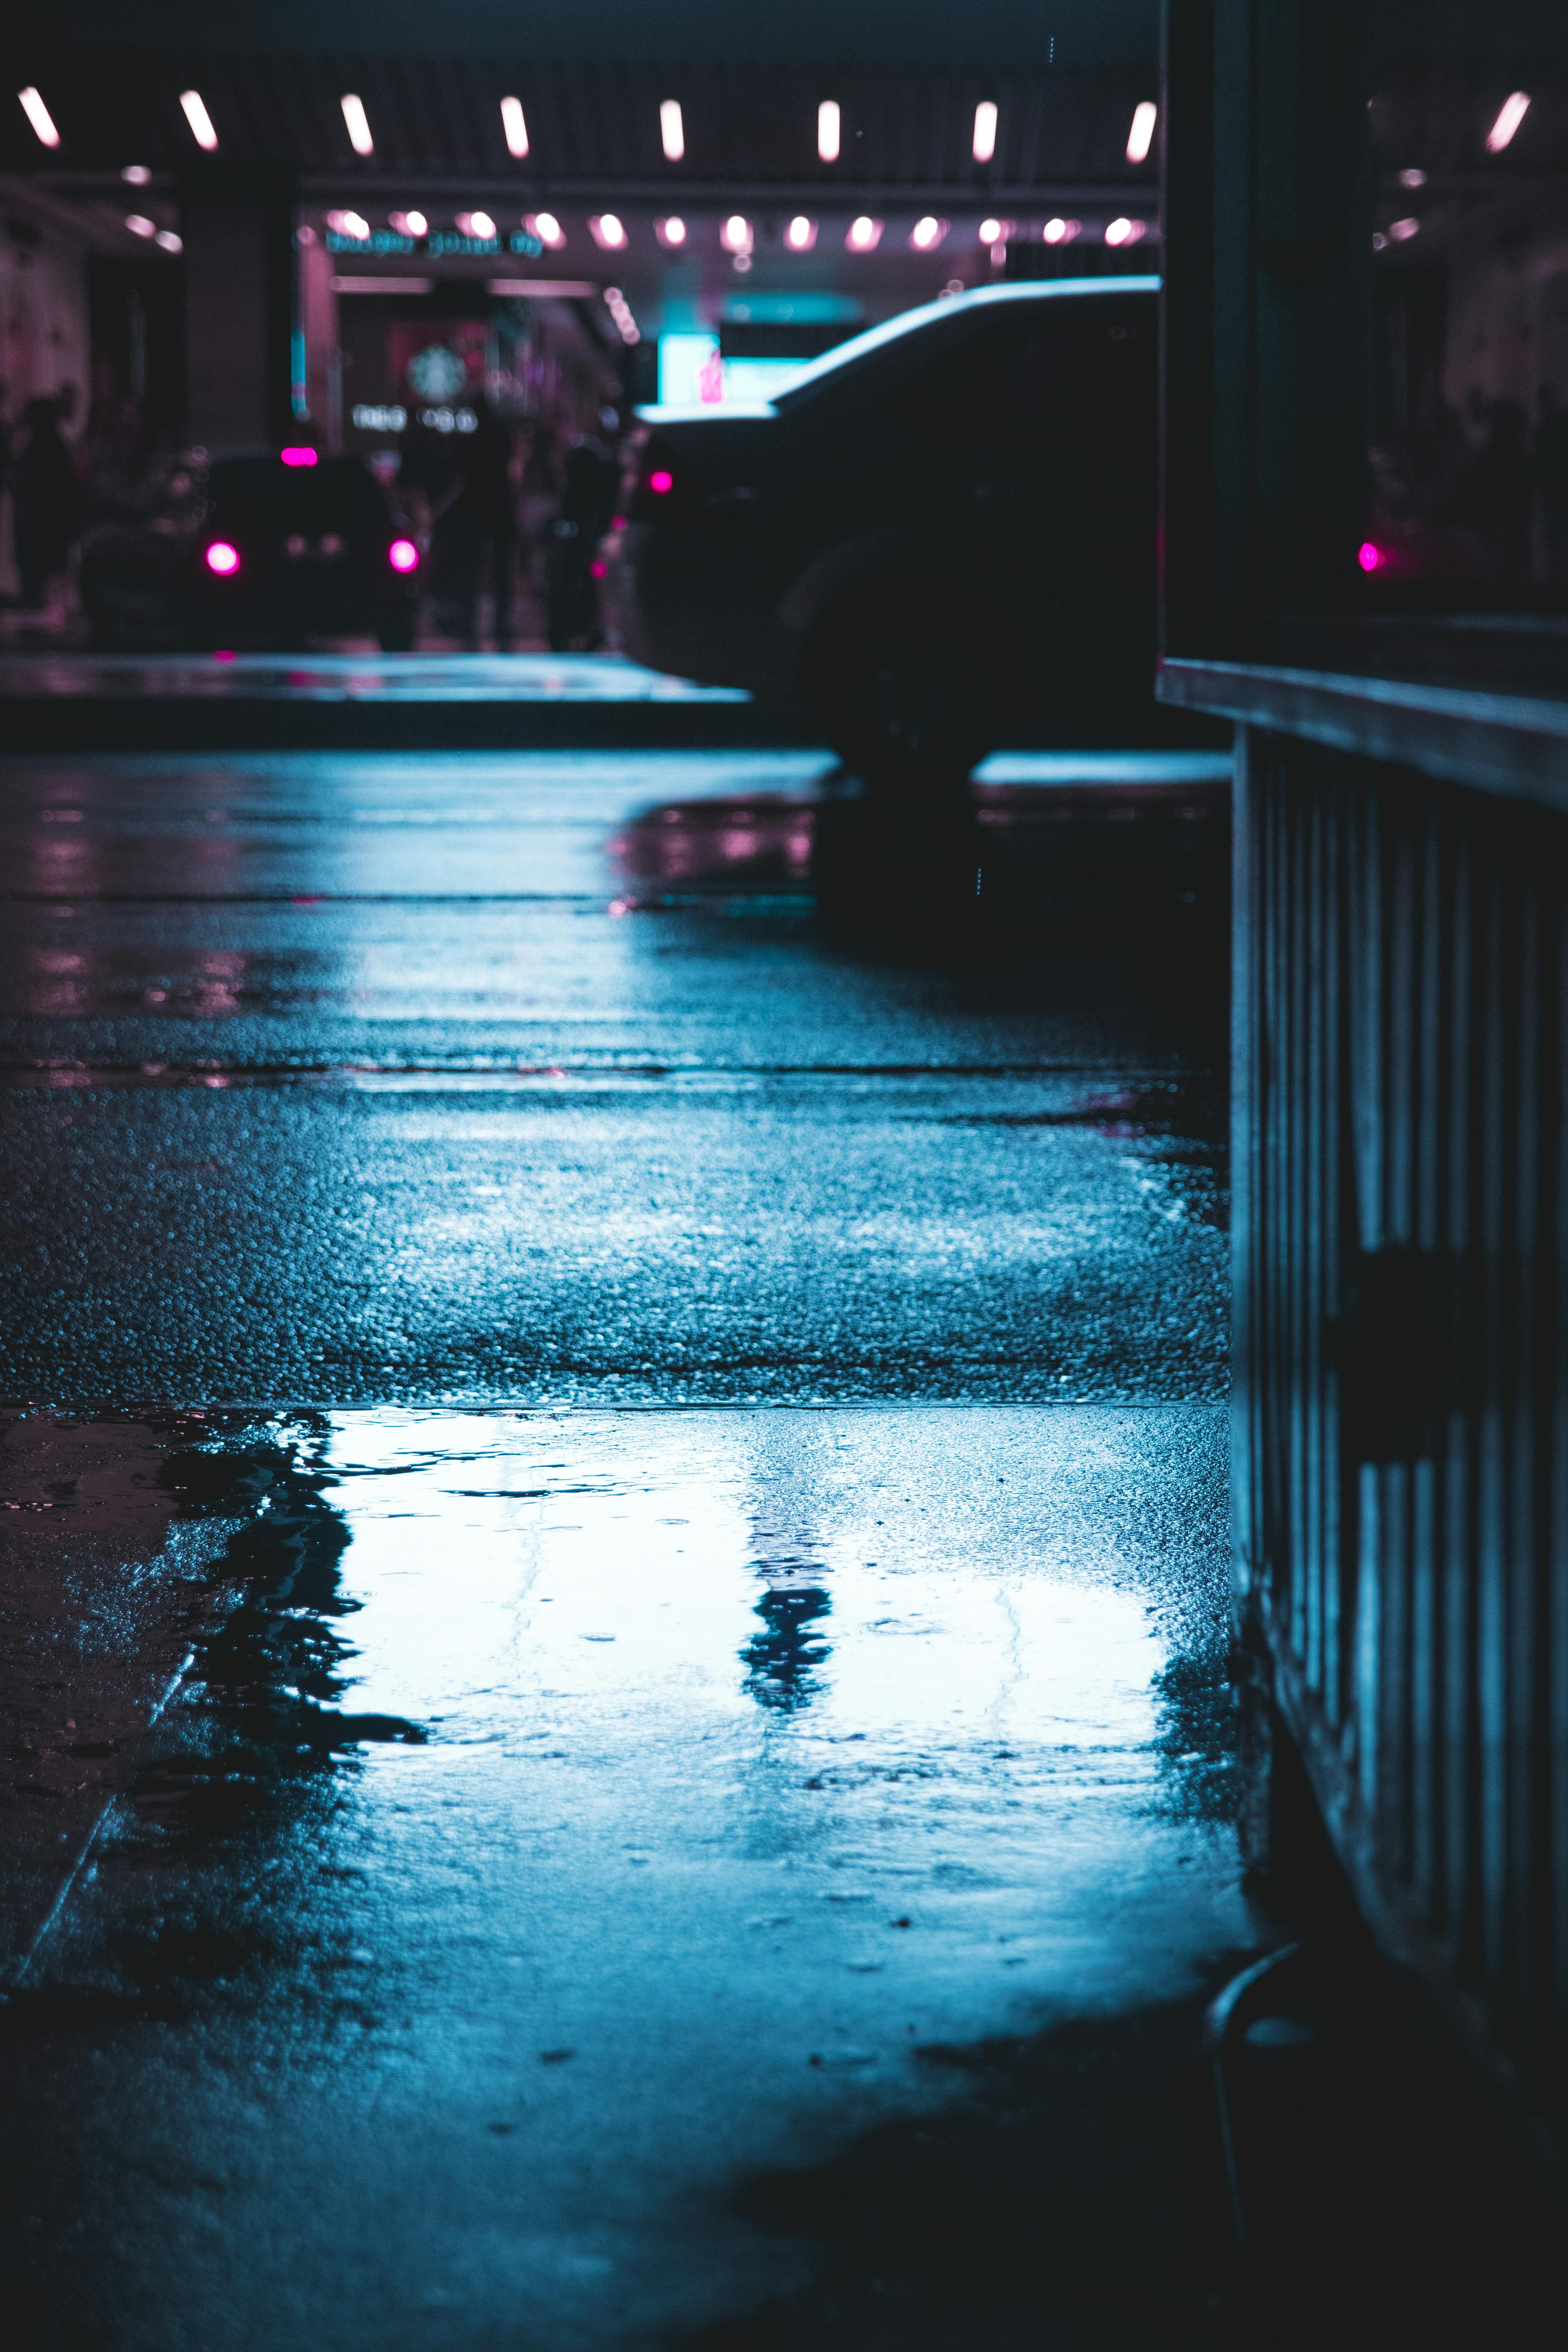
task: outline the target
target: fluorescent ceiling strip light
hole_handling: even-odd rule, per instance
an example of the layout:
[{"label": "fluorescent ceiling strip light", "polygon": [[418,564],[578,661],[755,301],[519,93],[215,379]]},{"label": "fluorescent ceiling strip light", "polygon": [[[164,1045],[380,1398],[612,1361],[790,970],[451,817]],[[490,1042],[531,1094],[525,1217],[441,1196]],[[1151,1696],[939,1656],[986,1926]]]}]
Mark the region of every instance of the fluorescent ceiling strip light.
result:
[{"label": "fluorescent ceiling strip light", "polygon": [[38,90],[32,85],[17,92],[18,100],[37,139],[45,146],[52,149],[60,146],[60,135]]},{"label": "fluorescent ceiling strip light", "polygon": [[1131,163],[1141,164],[1147,159],[1152,147],[1158,117],[1158,106],[1152,101],[1142,101],[1137,105],[1132,119],[1126,148],[1126,158]]},{"label": "fluorescent ceiling strip light", "polygon": [[352,145],[355,152],[362,157],[367,157],[374,153],[374,142],[363,103],[357,95],[346,94],[342,97],[341,107]]},{"label": "fluorescent ceiling strip light", "polygon": [[192,133],[197,144],[205,152],[216,152],[218,146],[218,139],[209,113],[200,94],[193,89],[181,93],[180,103]]}]

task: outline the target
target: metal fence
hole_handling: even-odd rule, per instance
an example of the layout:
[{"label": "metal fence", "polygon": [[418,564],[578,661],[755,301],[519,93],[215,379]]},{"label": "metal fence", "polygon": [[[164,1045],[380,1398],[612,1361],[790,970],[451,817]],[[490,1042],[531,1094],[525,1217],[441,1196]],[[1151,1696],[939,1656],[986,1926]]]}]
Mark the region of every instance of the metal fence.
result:
[{"label": "metal fence", "polygon": [[1565,998],[1568,977],[1568,817],[1252,727],[1242,730],[1236,835],[1236,1514],[1242,1658],[1294,1738],[1358,1900],[1385,1948],[1418,1966],[1469,2042],[1538,2116],[1568,2113],[1568,1391]]}]

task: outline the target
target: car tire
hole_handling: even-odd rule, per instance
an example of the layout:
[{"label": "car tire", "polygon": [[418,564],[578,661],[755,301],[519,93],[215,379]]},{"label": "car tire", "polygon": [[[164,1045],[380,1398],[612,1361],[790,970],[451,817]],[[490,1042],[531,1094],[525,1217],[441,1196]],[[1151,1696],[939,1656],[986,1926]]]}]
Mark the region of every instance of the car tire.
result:
[{"label": "car tire", "polygon": [[822,617],[808,644],[802,669],[802,688],[828,742],[847,765],[871,785],[931,791],[962,782],[995,742],[1006,627],[956,582],[917,574],[901,581],[874,581],[848,594]]}]

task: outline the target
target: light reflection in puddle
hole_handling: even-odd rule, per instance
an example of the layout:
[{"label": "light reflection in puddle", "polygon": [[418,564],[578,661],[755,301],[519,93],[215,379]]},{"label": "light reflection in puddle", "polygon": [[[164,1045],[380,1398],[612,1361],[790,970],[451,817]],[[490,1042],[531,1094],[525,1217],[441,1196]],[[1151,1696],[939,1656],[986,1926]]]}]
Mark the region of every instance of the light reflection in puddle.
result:
[{"label": "light reflection in puddle", "polygon": [[[1005,2015],[972,1979],[1005,1962],[1009,1994],[1085,2000],[1085,1951],[1098,1950],[1090,2005],[1168,1987],[1184,1943],[1209,1948],[1234,1876],[1226,1832],[1169,1820],[1157,1804],[1156,1678],[1171,1650],[1151,1602],[1172,1606],[1173,1535],[1192,1514],[1183,1475],[1218,1433],[1215,1415],[1088,1412],[587,1415],[567,1419],[387,1412],[335,1416],[320,1461],[352,1540],[340,1566],[353,1647],[339,1703],[346,1714],[420,1724],[426,1747],[365,1747],[357,1780],[380,1858],[384,1915],[428,1912],[427,1833],[439,1812],[443,1874],[455,1863],[451,1805],[472,1806],[478,1869],[493,1903],[500,1874],[519,1913],[555,1915],[570,1947],[591,1918],[600,1937],[654,1937],[665,1972],[741,1984],[757,1958],[726,1952],[793,1875],[786,1945],[797,1969],[868,1974],[894,1967],[906,2000],[940,2003],[920,2030],[995,2030]],[[910,2030],[881,2031],[869,1986],[801,2036],[889,2047]],[[1213,1587],[1216,1562],[1188,1525],[1185,1581]],[[593,2032],[567,1983],[557,2039]],[[920,1935],[889,1935],[889,1919],[918,1913]],[[798,1977],[788,2006],[814,2004]]]},{"label": "light reflection in puddle", "polygon": [[[263,1561],[252,1596],[207,1645],[167,1741],[201,1767],[184,1797],[175,1765],[79,1895],[50,1972],[89,1978],[140,1916],[137,2000],[200,2000],[200,2067],[157,2074],[115,2154],[123,2179],[223,2178],[222,2293],[237,2308],[270,2309],[279,2273],[375,2282],[347,2352],[387,2340],[386,2312],[450,2311],[449,2341],[632,2347],[798,2283],[816,2255],[736,2221],[733,2185],[757,2168],[811,2162],[889,2117],[927,2115],[965,2093],[920,2052],[1187,1995],[1219,1954],[1247,1942],[1232,1833],[1167,1801],[1154,1676],[1171,1656],[1213,1653],[1223,1588],[1224,1415],[1209,1408],[584,1412],[347,1412],[250,1426],[233,1441],[252,1481],[251,1521],[229,1556]],[[270,1655],[314,1675],[314,1717],[257,1695]],[[201,1451],[182,1456],[184,1491],[226,1515],[239,1489]],[[295,1467],[254,1500],[289,1444]]]}]

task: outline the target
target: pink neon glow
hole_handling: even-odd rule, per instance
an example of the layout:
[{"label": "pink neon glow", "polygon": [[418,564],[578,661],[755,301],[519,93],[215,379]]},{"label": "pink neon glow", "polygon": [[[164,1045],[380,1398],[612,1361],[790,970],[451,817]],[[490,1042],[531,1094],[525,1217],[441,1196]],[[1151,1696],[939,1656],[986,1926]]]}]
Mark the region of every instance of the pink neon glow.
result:
[{"label": "pink neon glow", "polygon": [[1382,552],[1374,543],[1369,541],[1362,544],[1358,551],[1358,562],[1363,571],[1369,573],[1376,570],[1383,562]]},{"label": "pink neon glow", "polygon": [[607,576],[607,565],[603,560],[595,559],[590,564],[590,575],[596,580],[601,580]]},{"label": "pink neon glow", "polygon": [[306,446],[286,446],[280,452],[281,461],[285,466],[292,467],[313,467],[318,462],[318,452],[312,447]]},{"label": "pink neon glow", "polygon": [[230,543],[219,541],[209,544],[205,551],[205,561],[208,567],[216,575],[227,576],[236,573],[241,566],[238,551]]},{"label": "pink neon glow", "polygon": [[651,472],[648,478],[648,488],[654,493],[659,495],[668,494],[673,488],[673,475],[667,469],[658,469]]},{"label": "pink neon glow", "polygon": [[414,542],[405,538],[400,538],[392,542],[388,553],[388,560],[393,569],[401,573],[409,573],[416,568],[419,561],[418,550]]}]

